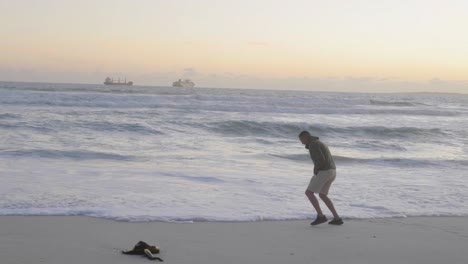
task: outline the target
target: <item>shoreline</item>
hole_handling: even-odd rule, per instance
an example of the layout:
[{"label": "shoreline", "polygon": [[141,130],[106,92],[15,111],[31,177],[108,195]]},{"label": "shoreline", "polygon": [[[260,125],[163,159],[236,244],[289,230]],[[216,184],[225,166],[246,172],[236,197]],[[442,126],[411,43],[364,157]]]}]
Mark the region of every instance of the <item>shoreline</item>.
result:
[{"label": "shoreline", "polygon": [[159,222],[126,222],[83,216],[0,216],[0,253],[3,263],[97,263],[107,264],[132,263],[149,263],[148,259],[138,256],[122,255],[119,251],[131,249],[140,240],[161,248],[161,254],[157,255],[167,263],[215,264],[220,263],[377,263],[464,263],[468,263],[468,253],[466,249],[468,242],[468,217],[423,217],[364,219],[345,219],[344,226],[331,226],[327,224],[311,227],[310,220],[291,220],[247,222],[201,222],[187,223]]},{"label": "shoreline", "polygon": [[[104,217],[100,216],[80,215],[42,214],[21,215],[13,214],[8,214],[4,215],[0,215],[0,218],[17,217],[22,218],[20,217],[30,218],[28,217],[39,218],[85,218],[121,223],[141,224],[146,223],[157,223],[180,224],[188,224],[211,223],[229,223],[234,224],[272,222],[309,222],[313,221],[316,217],[293,219],[267,219],[269,218],[258,220],[208,220],[204,219],[188,220],[157,220],[159,219],[151,220],[130,220]],[[341,217],[345,222],[354,221],[382,221],[395,219],[396,220],[400,219],[431,218],[466,218],[468,221],[468,215],[425,215],[421,216],[417,215],[418,216],[397,216],[383,217],[361,218],[341,216]],[[328,218],[329,221],[334,217],[330,214],[325,214]]]}]

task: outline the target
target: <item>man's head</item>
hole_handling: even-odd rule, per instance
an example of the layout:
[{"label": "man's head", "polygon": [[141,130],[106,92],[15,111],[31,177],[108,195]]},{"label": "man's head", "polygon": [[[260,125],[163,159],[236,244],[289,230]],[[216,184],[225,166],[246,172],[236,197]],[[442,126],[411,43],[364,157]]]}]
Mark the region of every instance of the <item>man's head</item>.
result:
[{"label": "man's head", "polygon": [[302,144],[306,145],[306,146],[310,144],[313,140],[316,140],[320,138],[313,136],[311,136],[309,132],[304,130],[299,134],[299,138]]}]

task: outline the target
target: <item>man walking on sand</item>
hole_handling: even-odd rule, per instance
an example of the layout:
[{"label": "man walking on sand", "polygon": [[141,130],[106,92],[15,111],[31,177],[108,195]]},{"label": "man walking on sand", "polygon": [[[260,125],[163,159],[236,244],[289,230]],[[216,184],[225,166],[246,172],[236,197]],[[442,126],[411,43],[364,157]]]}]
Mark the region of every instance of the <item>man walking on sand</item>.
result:
[{"label": "man walking on sand", "polygon": [[302,144],[309,150],[310,156],[314,164],[314,174],[310,181],[309,185],[305,193],[308,198],[317,212],[317,218],[310,225],[317,225],[326,222],[327,220],[320,207],[318,200],[313,193],[319,193],[319,196],[331,211],[334,217],[335,218],[328,223],[334,225],[341,225],[344,223],[337,213],[332,202],[328,197],[328,192],[332,183],[335,179],[336,175],[336,168],[331,154],[327,146],[318,139],[320,138],[310,135],[309,131],[303,131],[299,134],[299,138]]}]

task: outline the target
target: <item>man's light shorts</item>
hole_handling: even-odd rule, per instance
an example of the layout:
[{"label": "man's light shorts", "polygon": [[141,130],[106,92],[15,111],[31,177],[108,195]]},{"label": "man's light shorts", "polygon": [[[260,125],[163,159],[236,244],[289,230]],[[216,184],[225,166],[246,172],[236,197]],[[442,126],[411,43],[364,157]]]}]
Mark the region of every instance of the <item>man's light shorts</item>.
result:
[{"label": "man's light shorts", "polygon": [[329,191],[331,185],[334,180],[335,180],[336,176],[336,171],[335,169],[332,169],[324,171],[319,171],[317,175],[314,175],[311,179],[307,189],[308,190],[315,193],[321,193],[327,195]]}]

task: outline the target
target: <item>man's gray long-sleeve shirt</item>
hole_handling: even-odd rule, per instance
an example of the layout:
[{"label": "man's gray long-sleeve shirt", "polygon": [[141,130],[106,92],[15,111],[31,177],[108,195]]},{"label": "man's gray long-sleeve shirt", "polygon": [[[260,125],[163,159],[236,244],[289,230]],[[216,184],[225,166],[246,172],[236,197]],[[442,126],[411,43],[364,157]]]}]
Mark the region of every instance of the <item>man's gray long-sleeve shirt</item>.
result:
[{"label": "man's gray long-sleeve shirt", "polygon": [[314,164],[314,174],[316,174],[320,171],[323,171],[332,169],[336,169],[336,167],[332,156],[327,146],[319,140],[318,139],[314,140],[310,143],[310,144],[305,147],[309,149],[310,156]]}]

